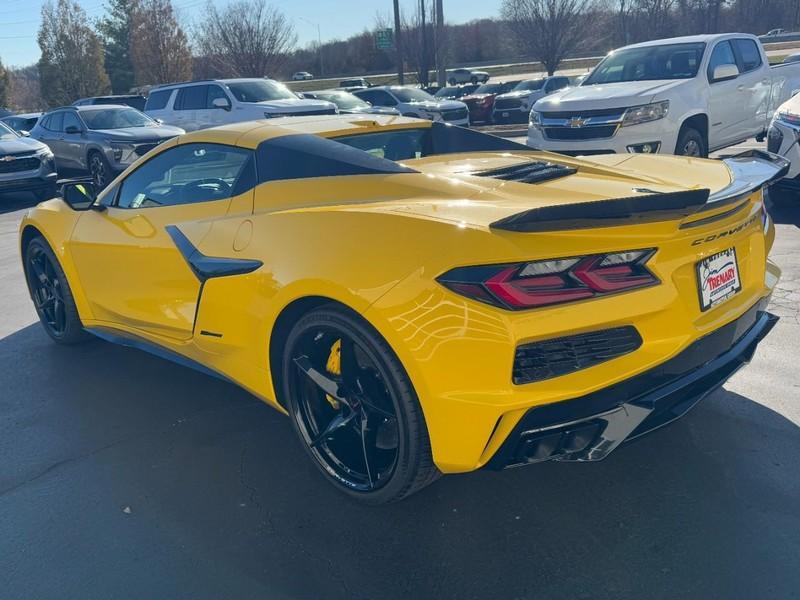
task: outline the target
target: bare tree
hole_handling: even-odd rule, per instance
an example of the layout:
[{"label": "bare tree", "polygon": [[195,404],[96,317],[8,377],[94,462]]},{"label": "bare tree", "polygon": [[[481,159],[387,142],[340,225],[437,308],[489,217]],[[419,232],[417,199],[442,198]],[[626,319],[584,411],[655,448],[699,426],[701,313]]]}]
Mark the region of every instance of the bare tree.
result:
[{"label": "bare tree", "polygon": [[55,6],[49,1],[42,6],[42,20],[38,34],[38,42],[41,52],[41,57],[38,64],[43,99],[47,105],[57,105],[68,104],[81,97],[107,93],[110,88],[109,80],[104,68],[103,48],[100,39],[87,24],[87,18],[83,9],[74,0],[58,0]]},{"label": "bare tree", "polygon": [[8,107],[11,103],[11,98],[12,94],[11,87],[11,78],[10,73],[0,60],[0,107]]},{"label": "bare tree", "polygon": [[133,65],[136,83],[140,86],[174,82],[190,79],[192,75],[192,58],[186,34],[177,22],[171,0],[140,0],[132,14],[131,43],[131,60]]},{"label": "bare tree", "polygon": [[24,68],[14,69],[9,71],[11,80],[11,96],[9,104],[16,110],[23,111],[39,111],[45,109],[46,105],[42,99],[40,90],[38,65],[32,65]]},{"label": "bare tree", "polygon": [[207,6],[205,19],[199,24],[196,37],[197,49],[213,67],[222,75],[237,77],[261,77],[274,74],[283,64],[296,43],[297,38],[292,25],[282,13],[262,0],[236,0],[219,11],[211,1]]},{"label": "bare tree", "polygon": [[501,11],[518,43],[532,56],[541,62],[549,74],[553,74],[562,60],[579,48],[590,23],[590,0],[503,0]]}]

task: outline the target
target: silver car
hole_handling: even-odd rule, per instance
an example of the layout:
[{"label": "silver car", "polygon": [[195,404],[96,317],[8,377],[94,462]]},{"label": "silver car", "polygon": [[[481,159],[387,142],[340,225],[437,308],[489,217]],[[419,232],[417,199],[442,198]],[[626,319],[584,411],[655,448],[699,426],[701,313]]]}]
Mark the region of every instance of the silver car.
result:
[{"label": "silver car", "polygon": [[42,116],[31,132],[30,136],[48,145],[55,156],[56,163],[60,176],[90,174],[97,188],[101,189],[126,168],[154,147],[164,141],[185,133],[181,128],[164,125],[132,107],[120,105],[91,105],[87,106],[73,106],[56,109]]},{"label": "silver car", "polygon": [[0,194],[8,192],[29,191],[34,193],[40,200],[54,196],[56,191],[56,171],[52,153],[47,146],[36,140],[20,134],[3,123],[0,123]]}]

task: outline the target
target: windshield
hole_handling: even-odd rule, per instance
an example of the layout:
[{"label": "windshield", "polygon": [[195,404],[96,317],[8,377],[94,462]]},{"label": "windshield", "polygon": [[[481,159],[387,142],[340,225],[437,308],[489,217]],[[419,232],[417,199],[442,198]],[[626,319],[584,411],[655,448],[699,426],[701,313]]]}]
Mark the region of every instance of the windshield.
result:
[{"label": "windshield", "polygon": [[518,84],[514,87],[512,91],[533,91],[541,89],[545,83],[545,79],[540,79],[536,80],[529,80],[523,81]]},{"label": "windshield", "polygon": [[456,87],[445,87],[438,90],[434,95],[434,97],[457,97],[460,93],[460,88]]},{"label": "windshield", "polygon": [[19,137],[17,133],[15,132],[9,127],[4,123],[0,122],[0,141],[7,141],[15,139]]},{"label": "windshield", "polygon": [[113,108],[96,110],[81,111],[80,115],[89,129],[96,130],[117,129],[121,128],[153,126],[157,123],[144,114],[137,110],[132,108]]},{"label": "windshield", "polygon": [[347,92],[317,92],[313,94],[317,97],[316,98],[334,103],[340,109],[348,110],[349,109],[366,108],[371,105],[354,95]]},{"label": "windshield", "polygon": [[238,101],[251,103],[287,99],[298,99],[285,85],[269,80],[254,80],[244,82],[228,83],[228,88]]},{"label": "windshield", "polygon": [[418,102],[435,101],[434,97],[421,89],[411,88],[392,88],[391,90],[398,100],[402,102]]},{"label": "windshield", "polygon": [[581,85],[583,86],[608,83],[654,80],[687,79],[695,77],[700,65],[705,47],[705,43],[686,43],[632,48],[611,53],[598,65]]},{"label": "windshield", "polygon": [[498,83],[493,83],[489,84],[484,84],[479,87],[472,93],[476,95],[481,94],[497,94],[502,93],[507,91],[511,88],[508,84]]}]

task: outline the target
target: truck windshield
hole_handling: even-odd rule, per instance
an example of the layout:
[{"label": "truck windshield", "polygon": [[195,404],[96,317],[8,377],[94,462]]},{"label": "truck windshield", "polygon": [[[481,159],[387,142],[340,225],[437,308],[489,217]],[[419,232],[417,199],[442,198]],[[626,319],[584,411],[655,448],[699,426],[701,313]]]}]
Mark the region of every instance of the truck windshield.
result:
[{"label": "truck windshield", "polygon": [[624,49],[611,53],[598,65],[584,82],[583,86],[599,84],[652,80],[690,79],[696,76],[700,65],[705,47],[705,43],[684,43],[680,44],[659,45]]},{"label": "truck windshield", "polygon": [[251,103],[285,99],[297,99],[297,97],[283,84],[270,80],[264,80],[255,79],[251,80],[227,83],[228,87],[238,101]]}]

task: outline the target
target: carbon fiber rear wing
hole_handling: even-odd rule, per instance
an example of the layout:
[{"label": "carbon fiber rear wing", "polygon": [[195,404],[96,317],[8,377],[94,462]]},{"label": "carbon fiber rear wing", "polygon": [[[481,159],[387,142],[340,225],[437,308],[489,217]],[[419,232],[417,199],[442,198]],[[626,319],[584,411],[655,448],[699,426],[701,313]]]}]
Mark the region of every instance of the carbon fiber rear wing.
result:
[{"label": "carbon fiber rear wing", "polygon": [[672,220],[682,220],[692,215],[733,203],[748,196],[760,188],[771,184],[785,175],[789,168],[789,162],[780,156],[760,150],[750,150],[723,160],[731,174],[731,183],[712,194],[706,189],[650,194],[614,199],[533,208],[493,222],[490,227],[494,229],[517,232],[538,232],[606,227]]}]

